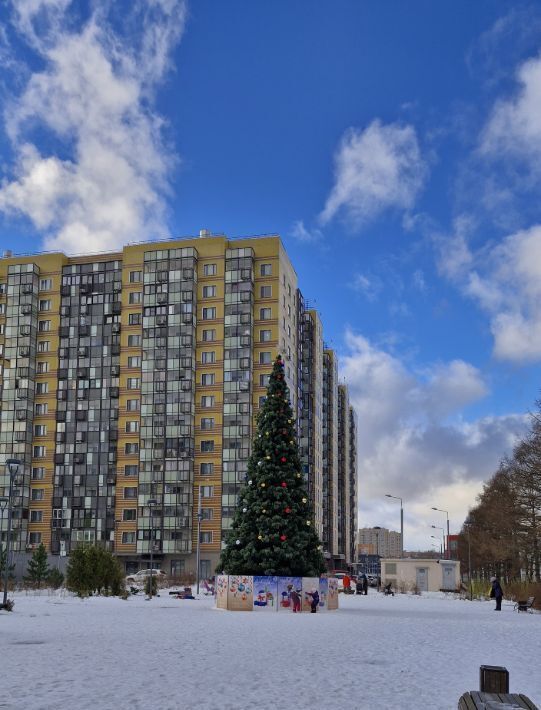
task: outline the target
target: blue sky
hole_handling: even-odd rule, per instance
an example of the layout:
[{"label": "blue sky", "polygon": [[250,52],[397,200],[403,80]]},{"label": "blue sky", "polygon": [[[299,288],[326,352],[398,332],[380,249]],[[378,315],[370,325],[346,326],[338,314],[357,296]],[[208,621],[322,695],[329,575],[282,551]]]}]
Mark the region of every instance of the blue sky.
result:
[{"label": "blue sky", "polygon": [[541,57],[541,8],[533,3],[481,2],[314,2],[291,0],[271,3],[162,0],[93,3],[64,0],[21,0],[0,6],[1,116],[0,248],[21,252],[58,248],[73,253],[115,248],[129,241],[198,234],[200,227],[236,236],[279,232],[295,265],[303,294],[322,314],[327,343],[340,353],[341,375],[347,379],[359,417],[359,478],[360,524],[397,527],[398,511],[385,493],[404,497],[406,548],[430,548],[432,524],[441,525],[444,516],[430,511],[431,505],[450,510],[452,529],[458,529],[481,486],[523,431],[539,391],[541,348]]}]

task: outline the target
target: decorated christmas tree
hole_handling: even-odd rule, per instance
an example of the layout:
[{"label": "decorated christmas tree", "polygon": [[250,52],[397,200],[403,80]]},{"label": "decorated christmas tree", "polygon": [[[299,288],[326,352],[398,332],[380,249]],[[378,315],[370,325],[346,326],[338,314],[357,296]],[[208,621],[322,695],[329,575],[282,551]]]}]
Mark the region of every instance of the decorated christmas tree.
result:
[{"label": "decorated christmas tree", "polygon": [[286,383],[282,358],[279,354],[274,363],[268,386],[266,399],[258,414],[257,428],[248,465],[246,483],[240,493],[238,507],[221,556],[219,568],[229,574],[296,576],[319,576],[326,569],[320,541],[314,528],[313,514],[301,468],[293,416]]}]

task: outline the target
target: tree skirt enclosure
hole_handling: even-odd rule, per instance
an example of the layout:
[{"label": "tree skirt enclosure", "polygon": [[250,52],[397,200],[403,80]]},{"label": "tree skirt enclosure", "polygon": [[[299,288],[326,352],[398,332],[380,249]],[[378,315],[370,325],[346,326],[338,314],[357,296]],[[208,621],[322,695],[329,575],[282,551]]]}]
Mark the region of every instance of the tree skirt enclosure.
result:
[{"label": "tree skirt enclosure", "polygon": [[[239,611],[261,611],[270,612],[293,613],[296,609],[300,612],[310,612],[312,599],[311,592],[315,589],[319,594],[318,612],[324,612],[338,609],[338,580],[334,578],[318,577],[219,575],[216,579],[216,604],[217,608]],[[295,605],[297,594],[300,604]]]}]

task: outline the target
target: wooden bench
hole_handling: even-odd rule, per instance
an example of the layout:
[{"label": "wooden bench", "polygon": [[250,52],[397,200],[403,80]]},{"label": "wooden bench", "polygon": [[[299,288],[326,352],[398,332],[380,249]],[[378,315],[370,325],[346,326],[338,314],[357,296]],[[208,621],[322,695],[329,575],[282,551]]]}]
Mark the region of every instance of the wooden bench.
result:
[{"label": "wooden bench", "polygon": [[529,612],[533,613],[533,605],[536,597],[531,596],[525,601],[519,600],[514,606],[514,610],[521,612]]},{"label": "wooden bench", "polygon": [[518,708],[522,708],[528,710],[540,710],[527,696],[520,694],[508,694],[490,693],[475,691],[470,691],[461,696],[458,703],[458,710],[488,710],[486,709],[495,710],[501,706],[502,710],[509,707]]}]

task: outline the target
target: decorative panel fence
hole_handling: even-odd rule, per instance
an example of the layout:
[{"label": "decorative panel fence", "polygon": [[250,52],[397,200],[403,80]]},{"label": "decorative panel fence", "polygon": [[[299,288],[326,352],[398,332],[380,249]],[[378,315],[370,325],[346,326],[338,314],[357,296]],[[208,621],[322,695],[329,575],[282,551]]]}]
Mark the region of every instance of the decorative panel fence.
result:
[{"label": "decorative panel fence", "polygon": [[338,579],[322,577],[322,578],[263,576],[219,575],[216,579],[216,604],[218,608],[239,611],[273,612],[286,613],[311,612],[312,592],[317,591],[319,595],[319,600],[317,612],[324,612],[338,609]]}]

